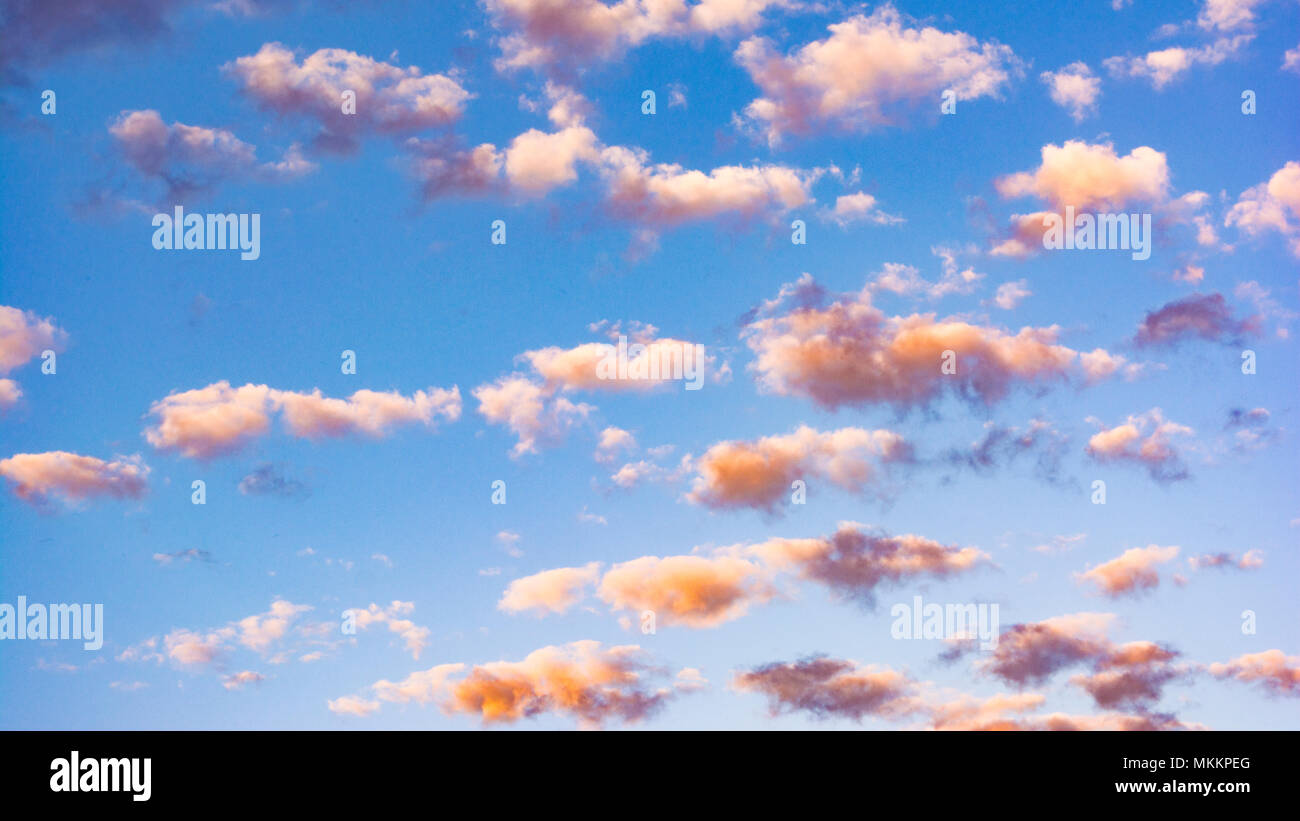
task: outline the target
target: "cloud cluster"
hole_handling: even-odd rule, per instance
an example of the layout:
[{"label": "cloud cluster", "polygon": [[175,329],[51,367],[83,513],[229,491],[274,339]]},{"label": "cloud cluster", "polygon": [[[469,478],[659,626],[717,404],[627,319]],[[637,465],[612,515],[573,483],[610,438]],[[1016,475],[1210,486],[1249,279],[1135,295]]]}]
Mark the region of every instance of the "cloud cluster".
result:
[{"label": "cloud cluster", "polygon": [[279,390],[250,383],[235,389],[225,380],[200,388],[171,394],[151,406],[150,415],[157,418],[156,424],[145,431],[146,440],[157,449],[173,450],[186,457],[206,460],[237,452],[251,440],[269,433],[272,412],[280,413],[283,426],[292,436],[311,439],[360,434],[381,438],[395,426],[418,422],[432,428],[439,417],[453,422],[460,417],[461,400],[458,388],[420,390],[408,397],[396,392],[357,391],[345,399],[324,397],[318,388],[310,393]]},{"label": "cloud cluster", "polygon": [[[1071,682],[1088,693],[1099,708],[1132,710],[1158,725],[1171,724],[1172,717],[1152,713],[1163,694],[1163,686],[1189,674],[1193,668],[1176,662],[1180,654],[1167,646],[1149,641],[1135,641],[1116,645],[1106,635],[1114,620],[1114,615],[1101,613],[1078,613],[1013,626],[1003,631],[992,654],[975,665],[978,669],[1017,687],[1042,684],[1064,669],[1081,666],[1089,667],[1089,673],[1072,676]],[[969,643],[955,645],[945,656],[951,659],[970,649]],[[1094,715],[1083,722],[1083,727],[1094,721],[1108,722]]]},{"label": "cloud cluster", "polygon": [[841,597],[870,606],[878,588],[924,577],[942,579],[972,571],[990,562],[989,556],[976,548],[944,544],[912,534],[892,535],[867,531],[855,523],[842,523],[834,534],[820,538],[775,538],[763,542],[673,556],[645,556],[613,565],[601,575],[601,563],[545,571],[511,582],[497,607],[507,612],[559,613],[578,605],[594,586],[597,597],[614,612],[654,611],[659,625],[710,628],[740,618],[750,609],[782,595],[776,583],[785,576],[815,582]]},{"label": "cloud cluster", "polygon": [[[774,662],[736,673],[731,681],[733,690],[766,695],[771,715],[800,712],[821,720],[844,718],[859,722],[866,718],[878,718],[893,722],[910,721],[932,729],[953,731],[1024,730],[1047,731],[1093,730],[1151,731],[1190,728],[1172,716],[1151,712],[1149,708],[1158,698],[1161,685],[1176,676],[1165,669],[1122,683],[1096,681],[1094,699],[1099,707],[1133,709],[1133,713],[1113,712],[1079,716],[1057,713],[1033,715],[1047,700],[1038,693],[998,694],[984,699],[942,691],[891,668],[816,655],[796,662]],[[1114,656],[1099,660],[1099,664],[1140,671],[1143,665],[1165,665],[1167,650],[1139,642],[1116,649]]]}]

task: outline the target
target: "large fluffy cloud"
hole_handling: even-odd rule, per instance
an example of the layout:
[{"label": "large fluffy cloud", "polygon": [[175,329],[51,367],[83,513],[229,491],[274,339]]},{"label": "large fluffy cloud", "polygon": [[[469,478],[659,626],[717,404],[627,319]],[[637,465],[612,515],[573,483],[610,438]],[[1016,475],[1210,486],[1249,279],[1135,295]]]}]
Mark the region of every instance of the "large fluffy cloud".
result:
[{"label": "large fluffy cloud", "polygon": [[937,112],[942,92],[951,90],[959,101],[998,95],[1022,69],[1010,48],[992,41],[982,42],[963,32],[945,32],[933,27],[911,28],[893,6],[886,3],[868,16],[859,14],[829,26],[829,37],[807,44],[788,54],[781,54],[770,40],[754,37],[742,43],[734,55],[763,93],[746,107],[745,114],[775,144],[786,134],[804,134],[821,127],[860,133],[897,123],[907,108],[928,104]]}]

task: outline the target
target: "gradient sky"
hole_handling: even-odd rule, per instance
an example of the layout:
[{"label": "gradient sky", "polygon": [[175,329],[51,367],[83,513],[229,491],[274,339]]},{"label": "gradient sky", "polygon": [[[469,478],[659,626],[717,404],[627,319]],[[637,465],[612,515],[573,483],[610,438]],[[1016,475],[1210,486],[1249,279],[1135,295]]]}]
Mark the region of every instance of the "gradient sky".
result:
[{"label": "gradient sky", "polygon": [[[0,726],[10,729],[819,728],[1116,726],[1299,729],[1300,657],[1297,353],[1300,240],[1300,6],[1290,0],[1044,4],[709,2],[488,0],[451,4],[144,0],[112,5],[4,1],[0,21],[0,427],[0,602],[102,602],[107,635],[98,653],[71,641],[0,641]],[[712,366],[703,389],[594,384],[575,354],[545,373],[526,353],[608,342],[610,329],[705,345]],[[1152,214],[1157,231],[1150,260],[1119,251],[1042,251],[1014,218],[1062,207]],[[890,637],[890,607],[918,595],[937,603],[998,603],[1004,655]],[[261,255],[152,248],[152,215],[186,210],[261,214]],[[906,533],[937,551],[894,564],[883,553],[781,564],[778,539],[823,539],[850,521],[881,551],[907,550]],[[564,611],[539,616],[499,605],[511,581],[597,562],[585,590],[555,589],[555,574],[521,587]],[[613,588],[679,599],[647,636]],[[400,394],[391,423],[367,432],[367,395],[346,406],[312,400],[312,392],[341,401],[362,390]],[[258,397],[184,417],[193,392],[222,382]],[[851,429],[894,432],[910,447],[892,459]],[[341,612],[374,604],[383,619],[344,636]],[[644,557],[692,556],[692,575],[655,574]],[[265,432],[232,439],[227,422],[250,414],[270,422]],[[351,119],[339,112],[338,90],[369,83]],[[596,447],[611,427],[636,442],[606,458]],[[790,504],[789,477],[807,481],[807,504]],[[74,477],[58,451],[94,458]],[[957,350],[958,375],[939,373],[942,350]],[[57,350],[57,373],[41,374],[40,350]],[[356,351],[357,374],[340,373],[342,350]],[[43,89],[57,93],[56,114],[40,114]],[[492,221],[506,221],[507,243],[490,243]],[[939,112],[948,88],[958,90],[956,114]],[[193,480],[206,482],[206,505],[191,504]],[[790,242],[792,221],[805,221],[807,244]],[[493,481],[506,482],[507,504],[491,504]],[[1093,481],[1106,482],[1106,504],[1091,503]]]}]

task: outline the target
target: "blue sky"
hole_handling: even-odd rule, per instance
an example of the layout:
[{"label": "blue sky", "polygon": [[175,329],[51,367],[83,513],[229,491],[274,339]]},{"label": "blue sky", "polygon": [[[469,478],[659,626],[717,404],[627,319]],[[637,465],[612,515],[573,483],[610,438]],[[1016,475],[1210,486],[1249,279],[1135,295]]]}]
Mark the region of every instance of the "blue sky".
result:
[{"label": "blue sky", "polygon": [[[573,42],[524,26],[531,3],[138,4],[163,30],[148,34],[104,15],[78,37],[49,12],[6,3],[4,26],[35,44],[5,65],[0,217],[0,305],[9,306],[3,364],[22,394],[1,410],[0,601],[103,602],[106,644],[95,654],[70,641],[0,641],[0,697],[5,728],[821,728],[941,726],[939,704],[983,702],[999,693],[1043,696],[1033,709],[1005,714],[1030,726],[1050,715],[1228,729],[1294,728],[1300,616],[1291,590],[1297,559],[1296,362],[1300,68],[1300,8],[1291,2],[1080,3],[1071,8],[755,3],[762,13],[714,30],[682,21],[635,42],[601,41],[590,2],[563,3]],[[553,569],[693,554],[772,540],[825,538],[844,522],[984,553],[969,571],[905,574],[856,591],[876,600],[865,606],[796,571],[779,575],[780,596],[708,626],[664,619],[647,635],[593,590],[543,618],[498,607],[510,582]],[[923,399],[863,398],[864,384],[822,373],[839,399],[820,403],[797,387],[811,359],[765,367],[757,349],[799,312],[787,302],[753,312],[807,272],[836,301],[1000,339],[1047,327],[1072,360],[1059,368],[998,364],[958,351],[959,374],[1009,375],[1005,395],[964,398],[932,367]],[[381,434],[295,435],[273,410],[269,429],[203,460],[162,436],[155,402],[222,382],[297,394],[459,390],[457,418],[392,423]],[[943,663],[944,642],[891,639],[889,607],[919,594],[936,603],[998,602],[1003,629],[1079,613],[1112,614],[1092,650],[1034,680],[1001,675],[977,652]],[[807,504],[739,498],[742,491],[709,483],[719,444],[788,436],[799,428],[893,430],[914,453],[854,488],[809,467]],[[370,70],[444,77],[469,94],[445,123],[376,128],[362,101],[355,151],[327,150],[305,60],[320,49],[342,49]],[[653,324],[658,338],[705,344],[715,368],[703,389],[588,389],[545,381],[522,354],[609,340],[591,324]],[[853,60],[803,63],[804,92],[858,95],[858,117],[827,113],[771,142],[749,104],[778,97],[736,53],[761,37],[785,69],[848,26],[888,38],[918,63],[857,82]],[[1093,192],[1097,210],[1153,213],[1160,226],[1149,261],[1116,250],[1000,252],[1014,216],[1052,208],[1060,191]],[[613,686],[653,696],[647,716],[607,706],[582,716],[526,656],[583,641],[640,646],[638,683]],[[191,212],[261,214],[261,255],[152,248],[152,215],[179,203]],[[477,389],[513,375],[542,391],[542,421],[560,399],[592,408],[527,453],[514,454],[519,433],[485,415]],[[597,144],[570,180],[530,189],[508,157],[519,134],[588,129]],[[1103,706],[1071,677],[1104,673],[1117,646],[1144,640],[1172,647],[1177,657],[1133,672],[1160,680],[1157,694]],[[35,479],[11,457],[59,452],[148,466],[143,486],[121,497],[41,471]],[[422,198],[409,141],[424,139],[440,160],[487,143],[501,160],[492,182]],[[977,471],[948,460],[993,425],[1025,428],[1037,418],[1061,441],[1052,482],[1033,469],[1050,437]],[[841,679],[806,684],[822,709],[808,710],[743,672],[818,655],[850,663]],[[177,123],[236,138],[267,164],[298,152],[309,170],[279,178],[178,141]],[[226,67],[276,42],[292,53],[300,97],[276,96]],[[423,640],[419,656],[382,624],[342,634],[342,611],[395,602]],[[786,170],[799,178],[797,205],[761,185],[735,196],[714,168]],[[1080,575],[1148,545],[1179,551],[1109,589]],[[943,275],[942,247],[975,279],[942,295],[880,284],[893,263],[934,285]],[[491,717],[470,686],[496,674],[529,682],[533,699]],[[1079,62],[1097,86],[1076,119],[1040,76]],[[619,147],[640,147],[651,195],[611,194]],[[387,697],[377,684],[450,663],[466,666],[416,698]],[[1183,426],[1139,450],[1108,451],[1093,436],[1130,420],[1145,438],[1164,420]],[[264,643],[230,626],[279,602],[305,606]],[[163,147],[112,131],[127,113],[153,111],[171,132]],[[908,681],[865,712],[836,699],[846,689],[874,686],[885,669]],[[1163,83],[1122,60],[1173,48],[1190,62]],[[45,323],[57,327],[57,373],[42,375],[40,355],[14,355]],[[659,478],[620,487],[611,476],[666,444]],[[629,431],[638,448],[606,463],[592,457],[603,429]],[[548,88],[581,96],[588,113],[564,124],[548,117]],[[503,65],[513,37],[573,59]],[[214,636],[202,662],[166,646],[186,630]],[[268,465],[287,492],[240,492],[241,480]],[[1099,349],[1121,365],[1094,380],[1075,355]],[[1005,196],[1008,174],[1034,174],[1039,196]],[[979,88],[942,115],[942,90],[965,81]],[[171,196],[165,176],[203,178],[204,190]],[[1083,148],[1054,165],[1043,149],[1071,141]],[[896,108],[887,124],[864,112],[879,98]],[[341,351],[356,351],[357,374],[340,373]],[[40,114],[42,90],[57,93],[56,114]],[[707,181],[692,190],[677,175],[696,168]],[[790,242],[792,220],[806,222],[807,244]],[[506,481],[507,504],[491,504],[493,481]],[[206,482],[206,505],[191,504],[193,480]],[[656,113],[642,114],[642,90],[656,91]],[[508,225],[504,246],[489,240],[496,219]],[[1257,373],[1241,373],[1244,349],[1256,352]],[[1030,293],[997,304],[1004,283]],[[1106,481],[1106,505],[1090,501],[1096,479]],[[1242,632],[1242,611],[1257,613],[1256,633]],[[1244,89],[1254,91],[1256,114],[1242,114]],[[840,197],[874,197],[862,213]]]}]

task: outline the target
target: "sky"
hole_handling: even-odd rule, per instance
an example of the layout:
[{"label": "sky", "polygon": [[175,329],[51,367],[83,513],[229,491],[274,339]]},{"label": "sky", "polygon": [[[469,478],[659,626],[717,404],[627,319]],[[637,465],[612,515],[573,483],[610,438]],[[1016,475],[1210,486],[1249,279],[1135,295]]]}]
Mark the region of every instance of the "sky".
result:
[{"label": "sky", "polygon": [[[1286,0],[1040,4],[848,3],[787,0],[483,0],[477,3],[136,0],[113,4],[4,0],[0,15],[0,720],[5,729],[1300,729],[1300,655],[1297,352],[1300,312],[1300,4]],[[157,247],[155,215],[257,215],[257,251]],[[18,636],[4,619],[26,603],[102,605],[102,645]],[[1148,248],[1049,248],[1049,216],[1132,215]],[[917,603],[997,614],[983,637],[945,623],[903,638]],[[605,371],[623,336],[632,355],[700,365],[702,375]]]}]

